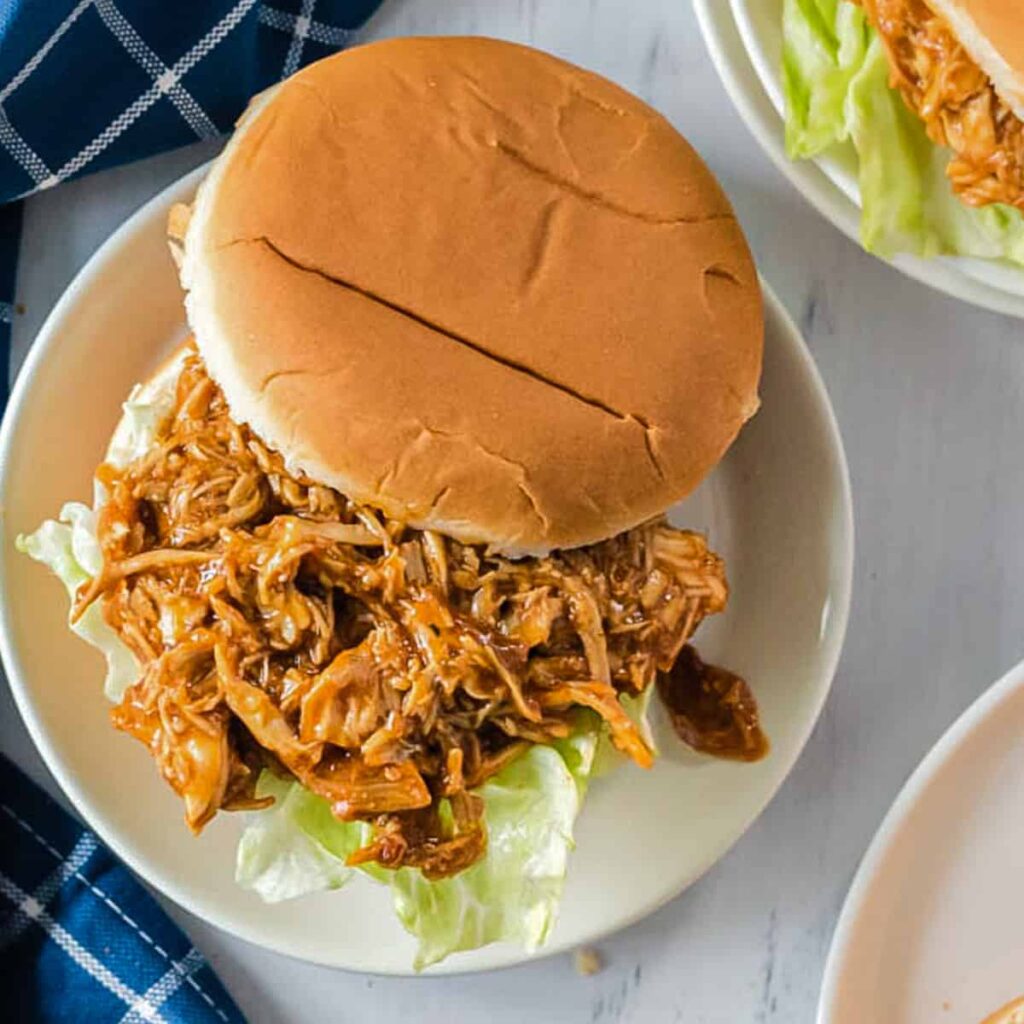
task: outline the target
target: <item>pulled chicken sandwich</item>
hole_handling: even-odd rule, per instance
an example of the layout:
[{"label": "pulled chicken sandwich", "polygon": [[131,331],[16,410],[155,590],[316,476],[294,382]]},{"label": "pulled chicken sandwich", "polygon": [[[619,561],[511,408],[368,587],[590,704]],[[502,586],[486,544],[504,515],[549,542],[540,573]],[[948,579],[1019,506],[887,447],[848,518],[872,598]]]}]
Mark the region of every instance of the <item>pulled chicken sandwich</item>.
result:
[{"label": "pulled chicken sandwich", "polygon": [[391,886],[399,919],[420,941],[417,966],[502,938],[540,945],[554,918],[580,804],[599,761],[617,752],[646,769],[654,760],[645,702],[660,690],[678,734],[700,752],[753,761],[766,750],[751,689],[736,674],[705,664],[689,644],[703,619],[726,609],[726,569],[703,535],[670,525],[665,514],[714,468],[757,407],[764,323],[757,272],[730,204],[699,156],[663,117],[612,83],[537,51],[491,39],[398,39],[356,48],[308,67],[254,101],[190,204],[173,208],[169,228],[193,340],[131,397],[97,478],[96,508],[68,506],[66,525],[48,524],[22,545],[74,585],[73,628],[108,651],[113,725],[145,744],[197,833],[221,810],[247,810],[236,877],[269,901],[339,886],[355,868]]}]

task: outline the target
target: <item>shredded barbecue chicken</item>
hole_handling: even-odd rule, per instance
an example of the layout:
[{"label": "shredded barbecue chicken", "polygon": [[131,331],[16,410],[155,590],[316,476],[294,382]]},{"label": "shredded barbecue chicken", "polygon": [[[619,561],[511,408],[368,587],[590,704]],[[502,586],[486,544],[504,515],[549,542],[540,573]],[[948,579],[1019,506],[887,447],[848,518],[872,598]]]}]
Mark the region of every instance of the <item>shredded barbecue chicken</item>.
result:
[{"label": "shredded barbecue chicken", "polygon": [[291,776],[328,801],[338,819],[371,821],[374,837],[350,861],[417,867],[429,878],[451,875],[479,859],[487,846],[480,799],[471,791],[532,743],[549,743],[569,734],[582,708],[601,716],[615,745],[640,765],[650,765],[652,754],[618,697],[638,693],[671,667],[702,618],[723,609],[728,594],[722,564],[699,536],[655,521],[595,546],[517,561],[391,520],[285,467],[283,458],[230,416],[225,400],[195,352],[189,352],[177,383],[175,405],[148,452],[124,468],[102,466],[97,474],[108,495],[98,526],[104,568],[77,596],[75,615],[101,599],[106,620],[137,656],[142,675],[112,712],[115,725],[147,745],[169,785],[184,799],[187,824],[197,833],[220,809],[258,808],[254,782],[264,766]]},{"label": "shredded barbecue chicken", "polygon": [[899,90],[909,108],[923,120],[931,140],[954,151],[946,172],[954,189],[965,203],[976,207],[997,202],[1024,208],[1024,124],[996,91],[989,77],[964,50],[944,19],[934,12],[924,0],[859,0],[887,50],[891,72],[891,85]]}]

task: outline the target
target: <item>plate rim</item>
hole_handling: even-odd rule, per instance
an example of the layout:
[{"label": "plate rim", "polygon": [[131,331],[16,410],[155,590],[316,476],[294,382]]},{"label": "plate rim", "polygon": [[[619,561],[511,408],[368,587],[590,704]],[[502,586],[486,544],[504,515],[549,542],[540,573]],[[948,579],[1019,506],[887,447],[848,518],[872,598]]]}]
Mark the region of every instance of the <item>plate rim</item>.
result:
[{"label": "plate rim", "polygon": [[[781,123],[771,98],[765,90],[745,46],[730,3],[725,0],[693,0],[698,26],[715,70],[733,105],[764,153],[807,203],[864,252],[859,233],[860,210],[831,178],[816,159],[793,161],[788,158],[779,137]],[[898,254],[890,259],[867,253],[871,257],[929,288],[982,309],[1020,319],[1024,317],[1024,298],[984,282],[950,265],[905,254]],[[734,43],[743,53],[744,67],[739,67],[730,55],[726,34],[735,35]],[[772,110],[769,116],[758,110],[759,101]],[[749,83],[742,80],[744,71],[750,79]]]},{"label": "plate rim", "polygon": [[[24,666],[18,651],[9,603],[0,601],[0,654],[14,700],[22,719],[51,776],[79,816],[130,869],[167,899],[202,921],[242,941],[295,960],[372,976],[453,976],[514,967],[563,953],[584,942],[595,942],[637,923],[680,895],[716,864],[750,829],[790,775],[820,717],[832,687],[847,632],[852,597],[854,558],[854,521],[849,465],[836,415],[818,367],[796,323],[763,277],[759,277],[766,307],[778,321],[809,388],[822,422],[823,438],[835,466],[837,517],[840,532],[829,561],[835,576],[832,605],[822,656],[821,682],[792,753],[759,802],[730,840],[709,852],[686,881],[666,895],[660,895],[583,939],[556,941],[532,953],[504,944],[491,945],[491,960],[463,967],[456,957],[418,975],[411,967],[375,970],[346,966],[337,959],[293,953],[285,945],[250,936],[240,922],[192,897],[187,885],[152,869],[146,859],[108,828],[105,814],[70,771],[59,750],[36,717]],[[43,322],[18,373],[0,429],[0,502],[14,482],[8,477],[22,409],[29,401],[35,381],[47,361],[60,351],[61,325],[73,305],[89,292],[99,278],[117,264],[121,247],[146,229],[151,219],[199,183],[210,165],[205,163],[165,186],[122,222],[76,274]],[[0,543],[0,597],[6,589],[8,546]]]},{"label": "plate rim", "polygon": [[860,861],[844,900],[832,937],[825,965],[816,1016],[816,1024],[839,1024],[835,1009],[844,963],[853,942],[858,919],[865,908],[875,882],[907,819],[947,763],[1000,706],[1024,689],[1024,659],[1016,664],[973,701],[944,731],[913,769],[886,812]]}]

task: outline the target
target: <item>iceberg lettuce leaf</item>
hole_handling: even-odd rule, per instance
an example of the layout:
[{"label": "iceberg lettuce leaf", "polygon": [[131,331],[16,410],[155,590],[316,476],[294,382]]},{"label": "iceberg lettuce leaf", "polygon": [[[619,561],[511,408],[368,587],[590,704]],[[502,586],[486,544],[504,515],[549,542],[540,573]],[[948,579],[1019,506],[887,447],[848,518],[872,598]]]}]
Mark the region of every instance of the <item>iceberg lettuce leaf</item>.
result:
[{"label": "iceberg lettuce leaf", "polygon": [[[68,503],[61,511],[59,521],[47,520],[33,534],[17,537],[15,542],[17,549],[49,567],[65,585],[72,600],[80,585],[92,578],[101,568],[102,558],[96,538],[94,511],[81,503]],[[102,652],[107,663],[104,691],[110,700],[119,701],[125,690],[138,676],[138,664],[130,651],[104,619],[100,604],[94,602],[76,622],[70,624],[70,628],[84,640]]]},{"label": "iceberg lettuce leaf", "polygon": [[[488,846],[485,858],[454,877],[429,881],[416,869],[388,871],[370,864],[359,869],[390,885],[397,917],[419,943],[414,965],[419,970],[457,951],[472,949],[497,941],[517,941],[531,951],[544,942],[555,920],[573,844],[572,830],[593,771],[601,728],[596,716],[582,715],[574,735],[554,746],[533,746],[476,791],[484,801]],[[344,884],[352,874],[343,859],[369,839],[369,825],[340,822],[331,815],[328,803],[294,783],[282,782],[263,773],[258,791],[276,796],[273,808],[252,814],[239,848],[236,879],[266,899],[275,900]]]},{"label": "iceberg lettuce leaf", "polygon": [[842,0],[784,0],[782,76],[787,107],[786,148],[791,160],[812,157],[849,138],[851,133],[843,112],[851,82],[863,64],[871,33],[863,10]]},{"label": "iceberg lettuce leaf", "polygon": [[[33,534],[17,536],[15,543],[17,549],[45,565],[63,582],[72,601],[79,587],[101,571],[103,560],[96,533],[96,518],[105,498],[102,487],[96,482],[93,509],[81,503],[67,503],[56,520],[46,520]],[[112,438],[106,461],[121,467],[146,451],[152,444],[159,424],[173,407],[175,375],[167,372],[158,382],[147,387],[136,386],[123,406],[124,414]],[[101,651],[108,663],[104,691],[110,701],[119,702],[126,689],[138,678],[139,668],[134,656],[104,619],[101,606],[97,601],[70,628],[84,640]]]},{"label": "iceberg lettuce leaf", "polygon": [[498,941],[518,942],[530,952],[538,948],[546,939],[555,920],[573,844],[572,831],[592,768],[597,732],[578,733],[562,746],[568,757],[554,747],[534,745],[477,791],[484,800],[489,847],[483,859],[454,877],[429,881],[418,871],[406,868],[396,872],[392,884],[396,913],[407,930],[419,939],[414,966],[420,970],[454,952],[473,949]]},{"label": "iceberg lettuce leaf", "polygon": [[348,881],[353,872],[345,863],[345,858],[370,839],[370,826],[362,823],[343,823],[334,818],[327,803],[294,782],[282,779],[265,770],[259,779],[256,793],[257,797],[274,796],[275,804],[264,810],[251,813],[237,849],[236,880],[244,887],[254,891],[267,902],[276,902],[318,891],[336,889]]}]

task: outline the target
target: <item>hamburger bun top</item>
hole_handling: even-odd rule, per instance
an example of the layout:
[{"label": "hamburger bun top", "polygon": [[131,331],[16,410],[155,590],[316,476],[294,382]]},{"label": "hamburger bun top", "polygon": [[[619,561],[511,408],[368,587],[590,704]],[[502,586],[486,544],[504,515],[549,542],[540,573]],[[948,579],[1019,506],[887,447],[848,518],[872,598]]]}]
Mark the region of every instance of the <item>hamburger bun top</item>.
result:
[{"label": "hamburger bun top", "polygon": [[727,199],[697,154],[663,117],[612,83],[534,49],[482,38],[395,39],[359,47],[312,65],[255,101],[201,187],[186,232],[182,273],[188,316],[202,356],[233,411],[298,470],[398,519],[515,555],[594,543],[651,518],[693,489],[721,457],[757,404],[763,330],[760,288],[751,256]]},{"label": "hamburger bun top", "polygon": [[1024,119],[1024,8],[1019,0],[929,0],[930,6],[946,20],[964,48],[977,65],[989,76],[997,92],[1014,111],[1019,118]]}]

